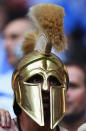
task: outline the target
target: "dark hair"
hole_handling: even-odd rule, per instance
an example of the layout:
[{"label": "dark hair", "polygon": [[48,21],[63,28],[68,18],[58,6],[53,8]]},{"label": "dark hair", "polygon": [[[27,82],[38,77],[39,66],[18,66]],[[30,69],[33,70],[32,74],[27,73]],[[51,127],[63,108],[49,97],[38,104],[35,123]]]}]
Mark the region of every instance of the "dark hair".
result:
[{"label": "dark hair", "polygon": [[16,98],[15,96],[14,100],[13,109],[14,109],[14,113],[15,113],[17,117],[19,117],[21,113],[21,109],[17,103]]},{"label": "dark hair", "polygon": [[83,71],[84,75],[84,82],[86,86],[86,65],[83,63],[76,61],[70,60],[72,61],[69,61],[65,62],[65,65],[68,66],[77,66],[78,67]]}]

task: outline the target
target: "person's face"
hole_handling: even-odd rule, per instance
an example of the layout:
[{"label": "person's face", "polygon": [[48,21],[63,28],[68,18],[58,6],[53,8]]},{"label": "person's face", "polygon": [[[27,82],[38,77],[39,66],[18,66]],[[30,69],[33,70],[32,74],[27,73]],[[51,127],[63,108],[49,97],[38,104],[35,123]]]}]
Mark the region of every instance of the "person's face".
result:
[{"label": "person's face", "polygon": [[[45,121],[49,121],[50,119],[50,86],[56,86],[60,85],[60,83],[56,77],[52,76],[51,76],[46,80],[44,80],[42,76],[38,74],[33,76],[28,80],[28,84],[29,83],[39,84],[37,83],[41,84],[42,90],[43,105],[44,111],[44,115]],[[45,82],[48,89],[45,91],[43,89],[43,85]]]},{"label": "person's face", "polygon": [[69,88],[67,92],[66,101],[66,115],[70,115],[75,113],[79,113],[84,111],[86,107],[86,89],[84,81],[84,75],[83,71],[80,67],[76,66],[67,66],[67,68],[69,76]]},{"label": "person's face", "polygon": [[28,26],[28,22],[25,20],[19,19],[21,20],[16,20],[8,24],[5,29],[3,35],[4,33],[3,37],[4,35],[4,44],[6,51],[8,59],[9,64],[13,66],[17,63],[18,59],[18,58],[15,54],[15,50],[19,43],[20,44],[23,42],[24,34]]}]

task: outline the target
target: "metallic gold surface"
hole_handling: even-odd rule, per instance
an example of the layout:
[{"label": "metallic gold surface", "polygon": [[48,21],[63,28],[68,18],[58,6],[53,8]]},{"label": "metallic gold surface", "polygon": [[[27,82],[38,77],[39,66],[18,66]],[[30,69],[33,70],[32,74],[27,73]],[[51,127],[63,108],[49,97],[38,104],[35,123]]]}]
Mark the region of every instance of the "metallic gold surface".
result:
[{"label": "metallic gold surface", "polygon": [[[43,106],[42,91],[48,91],[50,90],[50,123],[51,129],[55,128],[58,123],[62,118],[64,116],[65,110],[65,92],[67,85],[67,72],[65,67],[59,58],[52,54],[48,56],[41,54],[38,52],[33,52],[21,60],[17,66],[13,75],[12,84],[13,89],[16,95],[17,102],[22,109],[36,122],[41,126],[44,126],[44,115]],[[36,85],[32,83],[28,83],[28,81],[32,76],[36,75],[37,74],[41,75],[43,79],[43,83],[41,87],[41,83],[37,85]],[[50,89],[49,88],[48,83],[48,79],[50,76],[54,76],[61,84],[61,86],[50,87]]]},{"label": "metallic gold surface", "polygon": [[50,100],[51,106],[50,104],[51,108],[50,107],[51,110],[51,128],[52,130],[55,126],[56,128],[56,126],[63,117],[65,112],[65,88],[60,86],[56,87],[51,87],[50,90]]},{"label": "metallic gold surface", "polygon": [[[43,109],[42,98],[41,91],[41,87],[38,85],[27,84],[25,81],[22,85],[21,92],[20,90],[18,91],[17,89],[16,94],[17,102],[22,109],[35,121],[41,126],[44,126],[44,120]],[[21,93],[21,98],[23,99],[19,100],[18,97]]]}]

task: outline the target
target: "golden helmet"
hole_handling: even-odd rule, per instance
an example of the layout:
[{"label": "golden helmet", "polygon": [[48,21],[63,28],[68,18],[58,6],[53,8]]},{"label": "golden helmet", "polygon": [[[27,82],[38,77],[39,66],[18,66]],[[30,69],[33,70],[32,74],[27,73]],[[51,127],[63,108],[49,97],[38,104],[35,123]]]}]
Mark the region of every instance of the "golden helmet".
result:
[{"label": "golden helmet", "polygon": [[[50,4],[39,4],[39,5],[32,6],[30,10],[29,15],[37,26],[36,31],[28,33],[28,38],[27,42],[28,44],[28,48],[30,48],[29,43],[35,39],[34,43],[35,41],[36,43],[34,49],[31,53],[29,53],[22,58],[16,67],[12,78],[12,88],[13,88],[16,101],[20,108],[25,111],[28,116],[41,126],[44,126],[46,121],[49,120],[50,122],[50,128],[52,129],[56,127],[56,126],[60,121],[63,117],[65,112],[65,96],[66,90],[68,86],[68,76],[67,71],[64,65],[60,59],[52,53],[51,54],[52,45],[59,51],[66,47],[65,42],[65,37],[63,31],[63,23],[62,23],[64,15],[64,11],[62,7],[56,5]],[[34,39],[32,39],[32,36],[33,36]],[[32,33],[32,35],[31,36],[30,33]]]}]

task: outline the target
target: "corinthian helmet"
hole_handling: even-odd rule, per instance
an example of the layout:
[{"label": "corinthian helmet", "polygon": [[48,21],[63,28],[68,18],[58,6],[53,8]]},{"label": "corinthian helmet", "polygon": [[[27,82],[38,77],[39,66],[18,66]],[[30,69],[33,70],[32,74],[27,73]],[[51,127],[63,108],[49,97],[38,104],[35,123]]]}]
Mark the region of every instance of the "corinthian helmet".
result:
[{"label": "corinthian helmet", "polygon": [[[41,126],[44,126],[47,119],[50,123],[50,128],[52,129],[56,127],[56,126],[60,121],[63,117],[65,112],[65,94],[68,84],[68,78],[67,71],[64,65],[60,59],[51,52],[52,47],[54,47],[57,52],[64,50],[67,47],[63,30],[63,26],[64,10],[62,7],[56,5],[50,4],[40,4],[34,6],[30,8],[30,10],[28,14],[32,21],[35,27],[34,31],[29,31],[26,37],[22,48],[25,56],[24,57],[19,63],[16,68],[13,74],[12,81],[12,87],[14,91],[16,101],[20,108],[26,112],[28,116]],[[31,48],[31,53],[30,51]]]}]

